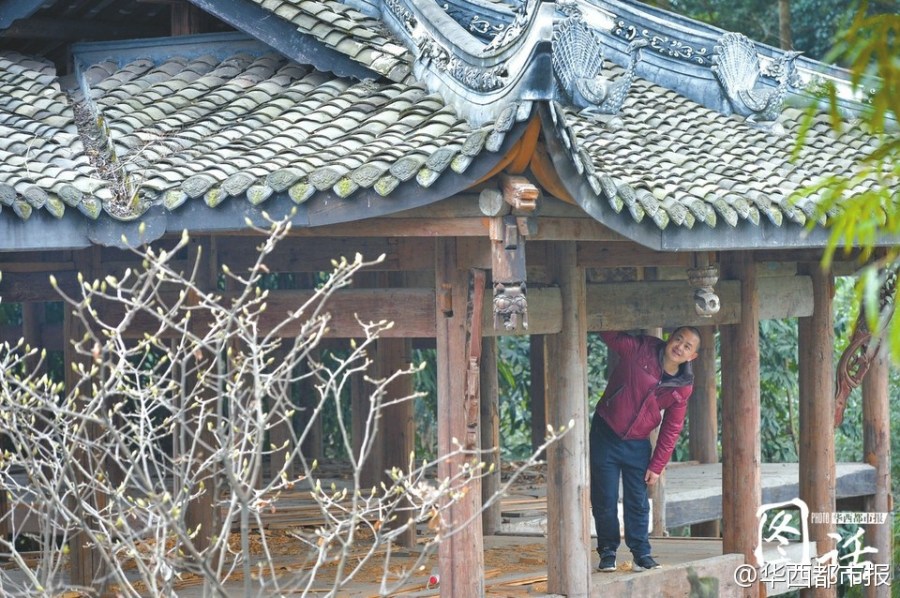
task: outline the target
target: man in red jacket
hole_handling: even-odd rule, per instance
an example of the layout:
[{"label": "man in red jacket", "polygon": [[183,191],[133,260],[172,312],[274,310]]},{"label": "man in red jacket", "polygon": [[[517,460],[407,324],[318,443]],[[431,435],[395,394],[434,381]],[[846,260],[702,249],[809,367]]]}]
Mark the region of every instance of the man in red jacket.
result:
[{"label": "man in red jacket", "polygon": [[[610,350],[618,354],[618,360],[592,418],[590,435],[591,501],[597,534],[597,549],[600,556],[599,571],[616,571],[616,551],[621,540],[617,509],[619,481],[621,476],[623,491],[623,514],[626,544],[634,557],[634,571],[656,568],[660,565],[652,558],[649,540],[649,511],[648,486],[655,484],[670,458],[684,423],[688,400],[693,389],[693,375],[690,362],[696,358],[700,343],[700,334],[696,328],[685,326],[675,330],[666,342],[649,335],[634,336],[620,332],[600,333]],[[655,450],[651,451],[650,434],[660,424]]]}]

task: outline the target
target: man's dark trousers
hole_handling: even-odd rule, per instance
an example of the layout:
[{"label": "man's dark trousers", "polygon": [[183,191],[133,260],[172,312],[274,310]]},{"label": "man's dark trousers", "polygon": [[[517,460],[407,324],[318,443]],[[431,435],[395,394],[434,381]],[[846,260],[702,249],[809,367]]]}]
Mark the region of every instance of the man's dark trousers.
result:
[{"label": "man's dark trousers", "polygon": [[590,434],[591,501],[597,534],[597,549],[601,557],[615,554],[620,542],[620,531],[617,512],[619,481],[621,475],[623,491],[623,514],[626,544],[636,559],[649,554],[651,550],[648,538],[649,504],[645,476],[651,456],[651,444],[649,439],[622,440],[609,427],[604,420],[595,413],[592,420]]}]

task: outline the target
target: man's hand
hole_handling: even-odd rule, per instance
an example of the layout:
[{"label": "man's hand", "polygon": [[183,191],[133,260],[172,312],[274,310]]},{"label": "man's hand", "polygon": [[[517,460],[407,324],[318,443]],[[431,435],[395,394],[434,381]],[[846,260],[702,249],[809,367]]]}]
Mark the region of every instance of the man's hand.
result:
[{"label": "man's hand", "polygon": [[645,474],[645,481],[650,488],[655,485],[659,477],[659,474],[655,473],[648,469]]}]

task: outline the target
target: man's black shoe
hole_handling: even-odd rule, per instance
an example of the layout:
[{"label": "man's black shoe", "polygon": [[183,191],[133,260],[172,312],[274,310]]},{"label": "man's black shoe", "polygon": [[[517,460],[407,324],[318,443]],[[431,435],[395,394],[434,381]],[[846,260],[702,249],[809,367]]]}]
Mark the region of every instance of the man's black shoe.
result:
[{"label": "man's black shoe", "polygon": [[645,555],[634,560],[633,569],[635,571],[642,571],[652,569],[656,569],[661,568],[661,565],[654,560],[651,555]]},{"label": "man's black shoe", "polygon": [[610,555],[601,557],[599,565],[598,570],[602,572],[609,572],[616,571],[617,568],[615,555]]}]

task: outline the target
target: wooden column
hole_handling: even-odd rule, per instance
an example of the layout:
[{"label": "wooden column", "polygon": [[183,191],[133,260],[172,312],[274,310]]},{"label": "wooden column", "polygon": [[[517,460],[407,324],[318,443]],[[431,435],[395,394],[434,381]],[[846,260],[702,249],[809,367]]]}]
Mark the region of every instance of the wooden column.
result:
[{"label": "wooden column", "polygon": [[[290,418],[286,418],[282,420],[274,422],[269,431],[269,446],[280,447],[276,450],[272,451],[269,457],[269,476],[271,480],[277,477],[283,472],[287,475],[288,479],[292,479],[294,475],[293,463],[289,458],[294,446],[292,442],[294,435]],[[276,360],[283,361],[289,350],[291,339],[282,339],[283,346],[274,354]],[[286,389],[288,396],[284,397],[285,405],[276,412],[280,415],[290,408],[288,404],[292,402],[292,388],[288,385]]]},{"label": "wooden column", "polygon": [[[656,484],[648,488],[648,497],[650,501],[652,512],[650,536],[654,537],[666,537],[666,509],[665,505],[666,501],[666,474],[664,470],[659,477]],[[641,334],[651,335],[659,338],[663,338],[663,330],[660,326],[655,328],[640,330]],[[659,426],[651,434],[650,438],[654,451],[658,440]]]},{"label": "wooden column", "polygon": [[560,333],[545,337],[547,423],[557,429],[574,420],[574,428],[547,449],[547,493],[548,519],[548,593],[572,596],[590,596],[590,575],[592,571],[589,520],[587,356],[586,289],[584,268],[576,267],[576,243],[570,241],[551,244],[546,252],[550,281],[559,285],[562,298],[562,328]]},{"label": "wooden column", "polygon": [[[719,461],[718,450],[717,395],[715,329],[711,326],[699,327],[701,343],[698,358],[693,361],[694,385],[693,393],[688,402],[688,437],[690,458],[701,463],[715,463]],[[719,537],[719,521],[710,521],[697,524],[691,526],[691,536],[704,537]]]},{"label": "wooden column", "polygon": [[[366,382],[362,372],[357,372],[352,375],[350,382],[351,412],[351,434],[354,453],[354,457],[358,459],[363,446],[364,434],[371,434],[376,430],[369,428],[368,421],[372,412],[371,398],[373,389],[372,385]],[[383,461],[383,444],[377,437],[368,439],[370,449],[360,472],[360,484],[363,489],[367,489],[377,486],[382,480],[384,468]],[[380,340],[368,353],[376,365],[377,376],[383,371],[379,369],[381,344]],[[383,417],[377,425],[381,427],[383,423]]]},{"label": "wooden column", "polygon": [[[410,465],[410,454],[414,450],[415,434],[415,404],[412,398],[383,408],[380,420],[378,436],[375,443],[381,446],[382,467],[382,479],[387,479],[383,472],[395,467],[408,472]],[[411,361],[412,344],[410,339],[396,338],[380,338],[377,342],[377,357],[379,374],[386,377],[399,370],[408,368]],[[387,386],[385,401],[390,402],[406,397],[410,397],[414,392],[412,375],[404,375]],[[411,548],[416,546],[416,525],[412,525],[395,539],[398,544]],[[407,522],[397,520],[398,525]]]},{"label": "wooden column", "polygon": [[[216,447],[217,443],[215,432],[209,428],[218,426],[217,418],[224,416],[219,412],[201,416],[193,403],[184,406],[189,410],[185,417],[184,429],[180,435],[186,444],[180,446],[176,441],[174,450],[176,459],[183,457],[194,443],[198,448],[191,452],[194,460],[190,465],[192,477],[198,476],[204,480],[205,490],[189,501],[185,510],[185,524],[190,530],[201,529],[193,538],[193,544],[198,551],[205,551],[212,546],[213,537],[219,533],[217,527],[219,519],[216,510],[216,496],[219,490],[218,472],[198,470],[199,466],[209,455],[203,446]],[[216,239],[195,239],[189,244],[189,262],[193,264],[200,257],[198,283],[204,291],[217,288],[218,265]],[[187,387],[183,390],[182,401],[202,400],[210,398],[207,394],[213,391],[202,387],[195,373],[188,377]],[[216,355],[208,352],[198,357],[181,355],[185,367],[194,368],[198,365],[196,359],[202,360],[201,369],[208,370]]]},{"label": "wooden column", "polygon": [[[298,403],[300,407],[298,414],[298,426],[301,442],[301,453],[305,461],[310,463],[314,460],[320,460],[324,457],[322,415],[315,413],[320,401],[320,397],[315,385],[315,378],[309,375],[301,380],[298,386]],[[313,348],[309,354],[309,360],[318,361],[322,358],[318,348]],[[299,365],[308,372],[310,367],[306,364]]]},{"label": "wooden column", "polygon": [[[741,280],[741,319],[739,323],[724,327],[730,329],[726,336],[728,348],[722,356],[723,398],[722,430],[723,440],[727,438],[723,452],[723,553],[743,553],[747,563],[756,564],[753,551],[757,542],[757,511],[761,503],[760,461],[761,457],[760,424],[760,400],[759,307],[756,268],[750,252],[742,251],[729,257],[726,278]],[[722,347],[726,348],[726,337],[722,338]],[[751,588],[747,592],[754,593],[757,588]]]},{"label": "wooden column", "polygon": [[[866,512],[887,513],[888,517],[884,524],[869,525],[865,527],[864,544],[877,549],[878,553],[864,555],[873,563],[892,566],[892,519],[893,502],[891,494],[890,404],[888,380],[890,360],[884,347],[872,361],[862,385],[863,417],[863,446],[865,462],[876,468],[876,479],[875,494],[865,498],[865,508]],[[890,585],[876,585],[866,587],[865,594],[868,598],[887,598],[892,594]]]},{"label": "wooden column", "polygon": [[[269,432],[270,446],[285,447],[272,452],[270,456],[269,466],[270,478],[275,478],[283,471],[289,479],[293,479],[295,473],[294,462],[289,458],[295,446],[294,442],[295,436],[292,418],[283,416],[289,409],[295,409],[294,398],[294,385],[290,383],[285,385],[286,396],[277,398],[285,404],[277,411],[284,419],[274,422]],[[276,361],[283,362],[285,357],[289,352],[294,341],[290,338],[281,338],[281,348],[275,354]],[[289,274],[281,273],[278,277],[278,289],[284,289],[294,288],[294,284]]]},{"label": "wooden column", "polygon": [[[81,467],[88,474],[74,473],[80,490],[69,498],[76,503],[72,506],[83,526],[93,527],[90,512],[105,508],[107,496],[93,487],[92,481],[104,458],[87,450],[87,441],[97,437],[99,432],[96,424],[88,424],[83,431],[82,446],[70,457],[80,462]],[[106,580],[106,567],[99,549],[94,546],[89,534],[85,531],[78,531],[70,537],[70,582],[84,587],[99,586],[101,595],[107,595]],[[73,343],[81,341],[85,333],[84,325],[73,315],[71,306],[65,303],[63,317],[65,384],[67,396],[71,396],[77,388],[81,392],[75,404],[90,400],[91,387],[90,380],[84,379],[72,369],[73,364],[81,362],[87,371],[90,367],[89,359],[77,352]],[[92,281],[95,273],[99,271],[99,253],[91,248],[74,254],[76,269],[84,275],[85,281]]]},{"label": "wooden column", "polygon": [[[300,436],[301,453],[305,462],[310,463],[314,460],[321,460],[324,456],[322,414],[315,414],[320,402],[319,393],[315,387],[315,376],[307,376],[299,382],[297,390],[298,395],[297,400],[299,407],[297,418],[297,426]],[[312,274],[306,273],[297,273],[295,277],[295,284],[302,289],[310,289],[314,288],[315,281]],[[321,361],[321,350],[317,347],[311,350],[308,359],[311,363]],[[298,366],[308,373],[310,369],[309,363],[302,363]],[[351,392],[353,386],[351,381]]]},{"label": "wooden column", "polygon": [[[494,472],[485,474],[482,480],[482,503],[486,504],[489,499],[499,492],[501,484],[499,397],[497,369],[497,337],[484,337],[482,341],[480,404],[480,413],[482,460],[488,468],[494,466]],[[499,496],[494,498],[494,502],[485,508],[482,514],[483,535],[494,535],[500,530],[501,520],[501,502]]]},{"label": "wooden column", "polygon": [[[370,416],[377,415],[372,413],[372,399],[373,386],[365,381],[365,374],[377,377],[388,375],[386,371],[379,368],[382,364],[379,354],[382,344],[379,340],[370,347],[368,354],[374,365],[374,372],[357,372],[352,375],[350,382],[351,412],[351,432],[353,448],[355,458],[359,458],[365,435],[374,433],[375,429],[369,423]],[[369,452],[360,472],[360,484],[364,490],[375,487],[383,480],[384,465],[383,460],[384,443],[378,438],[368,438]],[[354,288],[377,288],[386,286],[386,279],[374,272],[356,272],[353,282]],[[380,429],[383,424],[383,418],[376,424]]]},{"label": "wooden column", "polygon": [[[457,264],[456,239],[439,237],[436,241],[435,254],[438,442],[439,465],[438,476],[441,480],[458,474],[466,461],[475,455],[462,455],[451,440],[455,439],[461,443],[466,438],[465,385],[467,368],[466,355],[466,309],[468,290],[468,272],[459,270]],[[444,598],[481,598],[484,594],[484,563],[481,519],[478,515],[481,503],[481,489],[477,481],[471,484],[460,499],[442,513],[442,533],[453,531],[453,535],[446,536],[439,545],[440,581],[440,595]],[[459,482],[456,490],[461,490]]]},{"label": "wooden column", "polygon": [[[833,353],[834,349],[833,312],[834,281],[831,272],[823,272],[818,263],[803,267],[812,278],[814,311],[811,317],[798,318],[799,398],[800,445],[799,450],[799,497],[806,502],[810,512],[823,513],[835,513],[835,477]],[[827,535],[836,531],[835,523],[829,518],[824,522],[810,520],[809,526],[810,540],[815,541],[818,555],[823,555],[835,548],[834,540]],[[811,597],[837,596],[835,586],[800,591],[802,596]]]},{"label": "wooden column", "polygon": [[532,450],[536,450],[545,440],[547,432],[546,426],[547,422],[546,416],[545,385],[544,335],[531,335],[529,338],[530,342],[531,400],[531,432]]}]

